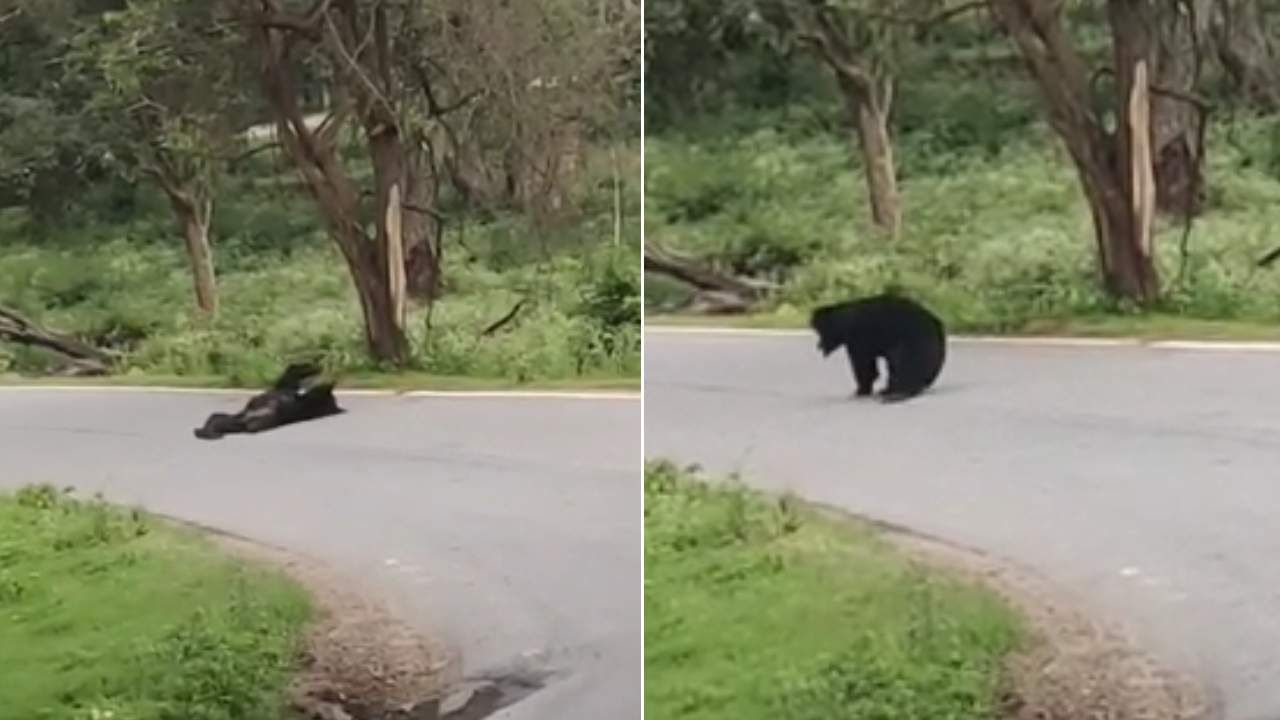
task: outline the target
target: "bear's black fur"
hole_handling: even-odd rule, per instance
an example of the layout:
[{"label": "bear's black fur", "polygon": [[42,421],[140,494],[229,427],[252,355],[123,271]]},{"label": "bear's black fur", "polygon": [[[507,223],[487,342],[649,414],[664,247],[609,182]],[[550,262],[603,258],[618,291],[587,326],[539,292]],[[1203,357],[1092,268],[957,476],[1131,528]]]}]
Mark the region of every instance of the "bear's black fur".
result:
[{"label": "bear's black fur", "polygon": [[333,395],[334,383],[307,385],[307,381],[312,380],[321,374],[321,369],[307,362],[289,365],[272,388],[251,398],[243,410],[236,414],[214,413],[210,415],[203,427],[193,430],[197,438],[210,440],[234,433],[256,433],[289,424],[345,412],[337,404]]},{"label": "bear's black fur", "polygon": [[884,358],[888,370],[888,380],[879,397],[886,402],[905,400],[921,393],[936,380],[944,363],[946,341],[944,324],[930,311],[915,301],[891,294],[884,294],[821,307],[813,311],[810,324],[819,337],[818,348],[826,357],[843,345],[848,355],[856,383],[856,396],[869,396],[878,377],[877,359]]}]

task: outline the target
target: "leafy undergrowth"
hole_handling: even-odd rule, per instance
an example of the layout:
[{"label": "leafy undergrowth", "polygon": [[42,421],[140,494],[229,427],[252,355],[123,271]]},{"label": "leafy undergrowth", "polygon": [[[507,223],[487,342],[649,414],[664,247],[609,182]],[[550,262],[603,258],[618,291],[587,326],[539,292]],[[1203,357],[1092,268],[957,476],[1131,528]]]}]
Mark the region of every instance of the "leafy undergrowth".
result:
[{"label": "leafy undergrowth", "polygon": [[[42,223],[18,208],[0,209],[0,302],[55,330],[78,336],[117,355],[121,375],[215,377],[214,384],[257,385],[275,378],[286,363],[309,357],[337,373],[375,375],[388,370],[371,361],[365,344],[359,305],[342,257],[326,233],[313,202],[294,190],[255,188],[252,176],[235,179],[220,198],[211,231],[221,305],[217,318],[203,319],[194,312],[189,268],[168,206],[146,185],[136,190],[122,218],[84,211],[57,225]],[[582,216],[563,226],[537,228],[527,219],[508,213],[465,213],[449,226],[441,296],[432,309],[414,304],[405,323],[411,346],[408,374],[468,379],[491,385],[626,379],[636,381],[640,374],[640,322],[639,191],[626,190],[623,232],[615,238],[611,192],[600,191],[586,200]],[[0,343],[0,373],[41,374],[54,362],[48,353]],[[499,329],[486,335],[484,331],[519,305],[519,310]],[[639,152],[624,153],[638,176]]]},{"label": "leafy undergrowth", "polygon": [[1019,644],[1022,632],[1019,618],[986,590],[918,568],[863,526],[832,522],[785,500],[776,500],[735,485],[710,484],[667,463],[651,463],[645,474],[645,621],[646,715],[667,720],[729,718],[783,720],[976,720],[995,716],[1004,657]]},{"label": "leafy undergrowth", "polygon": [[[898,241],[888,240],[871,225],[862,170],[851,157],[846,137],[761,113],[736,115],[717,132],[688,130],[646,139],[646,238],[726,272],[769,280],[777,284],[763,311],[797,318],[814,305],[897,288],[926,302],[955,330],[1018,333],[1034,325],[1141,324],[1147,313],[1109,297],[1101,290],[1091,219],[1076,176],[1055,135],[1037,122],[997,142],[994,150],[927,145],[927,133],[904,133],[902,140],[903,231]],[[1256,260],[1277,246],[1271,210],[1280,199],[1280,175],[1245,149],[1267,147],[1275,120],[1241,119],[1211,127],[1206,211],[1194,222],[1182,257],[1183,224],[1166,217],[1157,222],[1156,252],[1163,295],[1152,313],[1190,320],[1184,330],[1198,332],[1196,321],[1236,321],[1257,326],[1280,326],[1280,270],[1256,268]],[[689,289],[654,274],[646,275],[646,308],[655,313],[671,312],[686,303]]]},{"label": "leafy undergrowth", "polygon": [[12,495],[0,495],[0,716],[26,719],[231,720],[285,718],[284,690],[297,663],[301,631],[311,611],[304,591],[275,572],[243,566],[223,556],[201,538],[143,515],[95,501],[76,501],[48,486],[27,487]]}]

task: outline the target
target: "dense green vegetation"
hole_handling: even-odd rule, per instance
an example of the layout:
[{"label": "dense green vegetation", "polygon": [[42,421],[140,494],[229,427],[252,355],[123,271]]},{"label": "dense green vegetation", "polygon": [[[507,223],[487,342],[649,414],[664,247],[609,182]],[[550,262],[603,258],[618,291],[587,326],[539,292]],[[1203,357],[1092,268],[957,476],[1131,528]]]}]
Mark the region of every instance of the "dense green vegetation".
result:
[{"label": "dense green vegetation", "polygon": [[[309,201],[298,189],[281,186],[287,175],[245,174],[231,179],[211,226],[223,304],[216,318],[203,318],[191,304],[191,281],[178,232],[162,198],[142,185],[125,195],[132,208],[110,217],[107,198],[53,226],[35,221],[21,207],[0,213],[0,299],[44,323],[118,352],[125,374],[202,376],[212,382],[257,383],[274,376],[290,358],[313,357],[348,375],[380,370],[364,348],[359,308],[342,262]],[[404,371],[522,383],[639,377],[639,213],[637,188],[629,184],[622,242],[614,247],[608,190],[590,199],[587,216],[573,227],[538,230],[527,220],[511,213],[465,217],[447,238],[445,292],[434,308],[418,307],[409,313],[412,359]],[[39,371],[55,359],[40,350],[0,344],[0,371]],[[515,318],[491,337],[479,337],[487,326],[504,316],[521,298],[527,301]],[[638,167],[638,152],[627,155],[630,168]]]},{"label": "dense green vegetation", "polygon": [[[782,285],[762,310],[800,320],[811,305],[897,286],[933,305],[956,329],[1002,331],[1032,327],[1036,322],[1137,311],[1107,296],[1098,285],[1088,213],[1071,170],[1054,151],[1050,138],[1032,128],[1010,135],[995,154],[939,155],[904,143],[904,234],[898,242],[888,243],[870,228],[861,179],[849,166],[849,151],[842,139],[815,129],[807,134],[783,125],[738,132],[714,139],[667,134],[648,140],[646,235],[715,264],[778,280]],[[1182,223],[1163,221],[1158,238],[1160,266],[1170,288],[1155,310],[1198,319],[1280,320],[1280,273],[1256,268],[1253,261],[1280,243],[1273,230],[1280,201],[1280,176],[1252,157],[1220,141],[1210,169],[1215,191],[1210,210],[1193,225],[1185,274],[1177,283]],[[1267,149],[1276,126],[1273,120],[1255,119],[1215,129],[1215,140],[1233,132],[1244,147]],[[651,310],[675,309],[687,291],[650,274],[646,279],[646,303]]]},{"label": "dense green vegetation", "polygon": [[224,720],[285,717],[284,690],[300,656],[300,633],[311,611],[303,590],[274,572],[246,567],[224,557],[201,538],[132,512],[97,502],[75,501],[45,485],[0,496],[0,647],[0,707],[5,717],[38,719],[97,718]]},{"label": "dense green vegetation", "polygon": [[1017,645],[1022,630],[1016,616],[988,592],[915,566],[865,526],[840,523],[735,485],[711,484],[665,463],[652,463],[645,475],[645,706],[647,715],[672,720],[781,718],[785,720],[886,720],[890,718],[942,718],[976,720],[995,716],[1004,655]]},{"label": "dense green vegetation", "polygon": [[[871,221],[863,159],[829,73],[798,45],[782,56],[750,29],[723,22],[713,50],[695,48],[690,26],[669,25],[652,39],[651,56],[678,57],[693,69],[681,79],[649,86],[645,238],[723,273],[778,284],[754,309],[757,324],[797,324],[815,304],[896,288],[921,298],[960,330],[999,331],[1138,325],[1111,323],[1108,318],[1131,316],[1265,323],[1280,321],[1280,270],[1258,268],[1255,261],[1280,243],[1274,231],[1280,199],[1280,115],[1243,99],[1212,71],[1195,90],[1212,104],[1206,142],[1206,199],[1181,252],[1185,223],[1175,212],[1157,217],[1155,253],[1161,293],[1144,308],[1107,290],[1100,281],[1093,224],[1078,177],[1059,136],[1047,124],[1044,103],[1011,42],[982,15],[934,27],[896,56],[897,91],[891,123],[904,214],[900,238],[891,241]],[[652,272],[646,276],[646,309],[651,314],[678,312],[689,299],[689,288]],[[1071,26],[1094,67],[1106,67],[1103,21],[1082,10]]]},{"label": "dense green vegetation", "polygon": [[[172,0],[0,1],[0,375],[105,371],[141,381],[173,375],[225,383],[261,382],[291,360],[314,358],[344,376],[394,373],[387,385],[433,378],[438,384],[638,383],[640,304],[639,71],[629,39],[639,34],[638,4],[561,2],[345,3],[308,15],[300,3]],[[45,339],[66,334],[90,347],[51,347]]]}]

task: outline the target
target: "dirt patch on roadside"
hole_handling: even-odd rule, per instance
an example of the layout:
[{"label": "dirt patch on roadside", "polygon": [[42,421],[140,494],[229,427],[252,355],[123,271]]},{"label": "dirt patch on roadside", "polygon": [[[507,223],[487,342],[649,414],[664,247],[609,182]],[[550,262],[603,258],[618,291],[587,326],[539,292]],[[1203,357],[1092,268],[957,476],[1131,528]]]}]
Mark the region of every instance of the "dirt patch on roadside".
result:
[{"label": "dirt patch on roadside", "polygon": [[977,581],[991,588],[1025,618],[1031,637],[1027,647],[1010,658],[1007,668],[1002,720],[1213,720],[1222,716],[1221,704],[1195,680],[1169,669],[1141,649],[1120,627],[1097,621],[1066,600],[1063,589],[1029,569],[1002,562],[979,551],[965,548],[902,528],[826,506],[813,505],[822,515],[847,520],[851,518],[876,526],[914,561]]},{"label": "dirt patch on roadside", "polygon": [[459,682],[458,663],[442,644],[430,640],[392,615],[384,605],[352,590],[351,578],[342,577],[322,563],[282,549],[267,546],[206,528],[202,529],[213,533],[214,539],[231,553],[251,561],[267,562],[283,570],[310,591],[317,612],[307,636],[303,669],[291,687],[290,701],[301,716],[310,720],[435,720],[448,710],[449,701],[442,696]]}]

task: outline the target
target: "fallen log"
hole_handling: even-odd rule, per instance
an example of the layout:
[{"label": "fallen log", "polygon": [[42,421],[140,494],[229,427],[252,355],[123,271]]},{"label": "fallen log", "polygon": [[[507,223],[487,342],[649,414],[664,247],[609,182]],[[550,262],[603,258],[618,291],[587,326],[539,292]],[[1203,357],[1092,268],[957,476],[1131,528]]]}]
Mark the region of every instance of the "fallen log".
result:
[{"label": "fallen log", "polygon": [[714,299],[715,312],[723,313],[742,312],[763,297],[773,286],[768,283],[726,275],[670,252],[650,242],[644,244],[644,271],[657,273],[687,284],[699,291],[698,297]]},{"label": "fallen log", "polygon": [[107,353],[84,343],[70,336],[45,329],[12,309],[0,305],[0,340],[49,350],[70,360],[76,374],[107,374],[111,359]]}]

